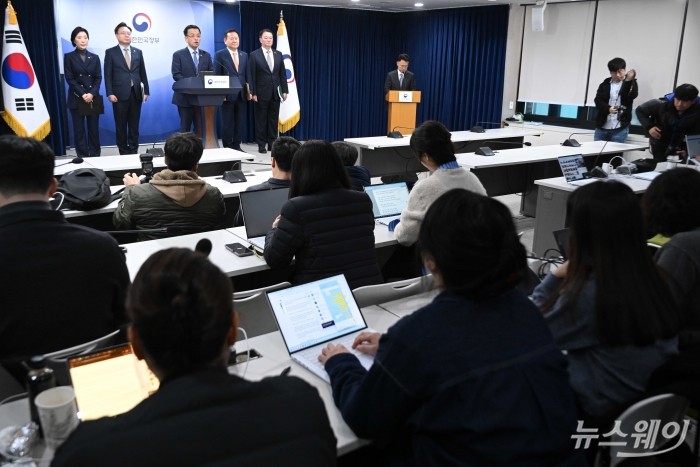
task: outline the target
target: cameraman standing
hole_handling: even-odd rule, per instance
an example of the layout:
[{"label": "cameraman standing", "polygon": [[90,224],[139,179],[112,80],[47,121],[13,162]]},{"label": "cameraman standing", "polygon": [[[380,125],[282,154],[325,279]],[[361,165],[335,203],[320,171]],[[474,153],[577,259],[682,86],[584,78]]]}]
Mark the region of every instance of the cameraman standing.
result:
[{"label": "cameraman standing", "polygon": [[[225,211],[224,198],[218,188],[211,186],[197,175],[198,164],[203,152],[202,140],[192,133],[177,133],[168,138],[164,147],[166,169],[155,174],[149,182],[141,183],[139,176],[133,173],[125,175],[123,180],[126,187],[122,198],[113,216],[113,222],[116,228],[145,230],[138,235],[139,240],[146,240],[167,237],[177,234],[189,234],[222,228]],[[153,232],[154,229],[171,229],[160,232]]]},{"label": "cameraman standing", "polygon": [[638,96],[638,87],[636,79],[636,71],[632,69],[626,72],[626,63],[624,59],[617,57],[609,61],[607,65],[610,73],[610,78],[605,79],[598,88],[594,102],[598,112],[596,118],[596,125],[594,140],[600,140],[624,143],[628,134],[632,113],[633,100]]}]

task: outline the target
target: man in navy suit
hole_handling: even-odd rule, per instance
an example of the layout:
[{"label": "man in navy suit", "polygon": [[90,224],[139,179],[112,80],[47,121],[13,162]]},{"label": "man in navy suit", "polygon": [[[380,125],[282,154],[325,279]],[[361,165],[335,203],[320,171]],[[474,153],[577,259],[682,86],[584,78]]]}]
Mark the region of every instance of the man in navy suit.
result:
[{"label": "man in navy suit", "polygon": [[[88,51],[89,34],[86,29],[79,26],[72,31],[71,40],[76,49],[64,55],[64,74],[69,87],[67,99],[67,106],[70,110],[73,125],[76,154],[80,157],[100,156],[101,150],[98,125],[99,121],[99,114],[89,115],[81,115],[79,111],[79,102],[82,101],[92,105],[93,101],[99,94],[99,90],[102,79],[101,65],[99,56]],[[84,129],[87,122],[87,137]]]},{"label": "man in navy suit", "polygon": [[[201,32],[199,27],[195,25],[187,25],[184,30],[184,39],[188,46],[173,53],[171,70],[173,78],[176,81],[186,78],[194,77],[198,76],[201,71],[213,71],[213,64],[211,55],[207,52],[199,49],[201,38]],[[174,92],[172,100],[172,103],[178,106],[178,111],[180,118],[180,127],[179,131],[183,133],[192,131],[193,123],[195,133],[201,136],[201,117],[196,119],[195,108],[190,97],[180,92]]]},{"label": "man in navy suit", "polygon": [[250,59],[248,69],[248,81],[255,109],[255,134],[260,153],[266,153],[266,148],[271,151],[272,143],[276,138],[278,133],[278,123],[280,104],[287,98],[288,90],[286,72],[281,52],[272,49],[273,35],[271,30],[265,28],[259,32],[259,40],[262,47],[250,53]]},{"label": "man in navy suit", "polygon": [[237,91],[227,96],[221,107],[222,119],[222,146],[241,151],[241,130],[245,107],[245,103],[250,97],[246,90],[248,57],[246,53],[239,50],[240,40],[238,30],[230,29],[225,32],[224,41],[226,48],[216,52],[215,61],[215,75],[229,75],[230,85],[243,88],[241,91]]},{"label": "man in navy suit", "polygon": [[391,90],[407,90],[412,91],[417,89],[414,74],[408,70],[410,59],[408,55],[403,53],[398,56],[396,64],[398,69],[388,72],[385,80],[384,91],[385,95]]},{"label": "man in navy suit", "polygon": [[117,46],[106,50],[105,54],[104,73],[105,89],[109,101],[113,103],[117,144],[120,154],[138,154],[139,138],[139,123],[142,103],[147,101],[149,93],[149,87],[143,55],[141,50],[131,46],[131,28],[122,22],[115,27],[115,35],[118,42]]}]

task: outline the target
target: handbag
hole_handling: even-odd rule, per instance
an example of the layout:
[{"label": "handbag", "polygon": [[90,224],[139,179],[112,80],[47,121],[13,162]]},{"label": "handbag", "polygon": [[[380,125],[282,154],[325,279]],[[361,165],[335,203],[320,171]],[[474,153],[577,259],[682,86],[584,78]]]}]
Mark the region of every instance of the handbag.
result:
[{"label": "handbag", "polygon": [[78,100],[78,114],[82,116],[88,116],[99,115],[104,113],[104,107],[103,96],[99,95],[94,95],[91,103],[88,103],[81,99]]}]

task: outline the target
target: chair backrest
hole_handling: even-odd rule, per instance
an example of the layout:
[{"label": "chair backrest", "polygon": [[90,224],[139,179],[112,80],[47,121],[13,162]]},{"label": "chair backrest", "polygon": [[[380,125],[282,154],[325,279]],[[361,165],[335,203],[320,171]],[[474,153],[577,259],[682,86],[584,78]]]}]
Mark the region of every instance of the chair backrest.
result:
[{"label": "chair backrest", "polygon": [[69,357],[85,354],[98,349],[107,347],[113,344],[120,332],[120,328],[110,333],[97,339],[68,348],[45,354],[47,365],[54,370],[55,377],[58,385],[66,385],[70,384],[70,378],[66,363]]},{"label": "chair backrest", "polygon": [[357,288],[352,291],[360,308],[372,305],[389,302],[395,300],[424,292],[430,290],[434,287],[434,281],[432,275],[428,275],[419,277],[387,283],[360,287]]},{"label": "chair backrest", "polygon": [[646,448],[643,443],[635,443],[635,439],[629,435],[638,431],[634,428],[638,422],[645,421],[649,423],[653,420],[660,420],[660,428],[671,422],[682,423],[689,401],[684,397],[674,394],[668,393],[647,398],[634,404],[628,408],[616,419],[620,421],[620,432],[628,436],[624,437],[614,434],[609,437],[609,442],[620,442],[624,445],[609,447],[610,462],[609,466],[614,467],[628,458],[620,457],[617,453],[643,453],[661,450],[667,440],[658,435],[655,443]]},{"label": "chair backrest", "polygon": [[273,315],[264,292],[285,288],[291,285],[289,282],[282,282],[274,285],[253,290],[237,292],[233,294],[233,301],[234,309],[237,313],[239,317],[239,327],[245,329],[247,337],[253,337],[275,331],[279,328]]}]

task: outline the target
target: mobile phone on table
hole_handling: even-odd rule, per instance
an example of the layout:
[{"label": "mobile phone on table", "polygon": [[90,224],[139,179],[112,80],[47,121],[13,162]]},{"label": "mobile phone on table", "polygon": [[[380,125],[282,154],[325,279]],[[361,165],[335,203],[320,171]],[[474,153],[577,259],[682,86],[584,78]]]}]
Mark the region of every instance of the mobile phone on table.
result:
[{"label": "mobile phone on table", "polygon": [[231,243],[225,245],[226,249],[230,251],[237,256],[241,257],[253,255],[253,251],[249,248],[245,246],[240,243]]}]

